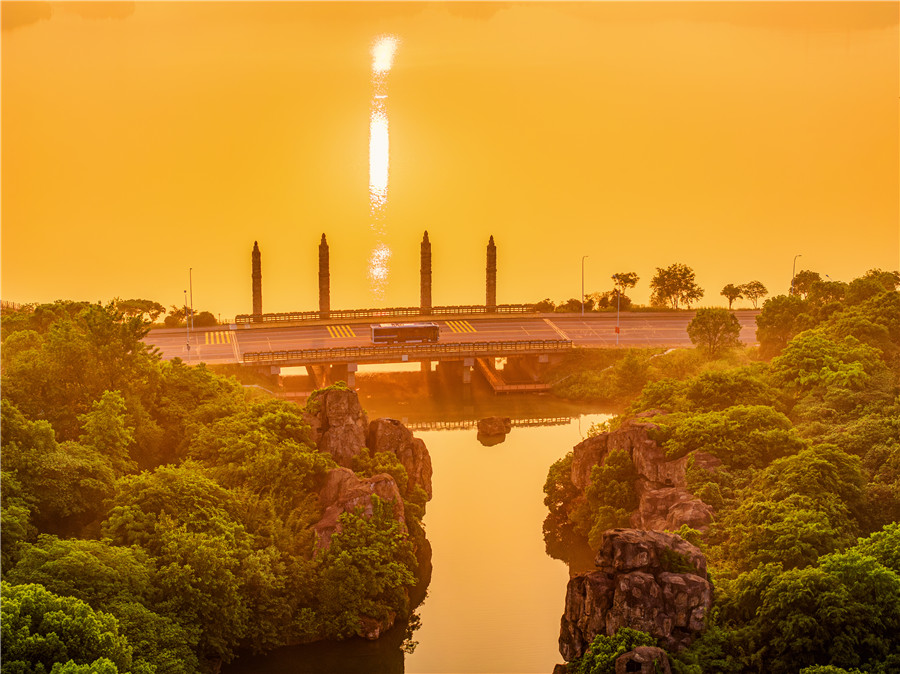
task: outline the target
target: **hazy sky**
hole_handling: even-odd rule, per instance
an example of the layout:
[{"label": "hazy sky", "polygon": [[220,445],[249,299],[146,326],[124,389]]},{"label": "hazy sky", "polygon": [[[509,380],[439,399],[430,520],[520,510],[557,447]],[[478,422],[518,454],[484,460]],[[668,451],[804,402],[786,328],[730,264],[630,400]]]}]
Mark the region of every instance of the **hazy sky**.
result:
[{"label": "hazy sky", "polygon": [[[261,247],[265,312],[317,308],[317,246],[324,231],[331,246],[331,308],[417,305],[420,240],[426,228],[433,244],[433,303],[484,303],[485,244],[493,234],[498,248],[498,302],[562,300],[579,295],[581,255],[585,255],[585,290],[606,290],[615,271],[638,271],[637,301],[646,301],[654,268],[680,261],[694,267],[707,304],[723,304],[722,285],[759,279],[773,291],[787,290],[792,262],[845,281],[873,267],[900,268],[900,114],[899,3],[216,3],[2,3],[2,298],[19,302],[140,297],[179,304],[192,267],[195,306],[228,317],[251,310],[250,253],[255,239]],[[390,136],[387,198],[372,215],[369,132],[378,89]],[[373,82],[371,46],[384,34],[398,38],[391,69],[380,86]],[[382,295],[373,292],[368,273],[373,249],[381,243],[391,252]]]}]

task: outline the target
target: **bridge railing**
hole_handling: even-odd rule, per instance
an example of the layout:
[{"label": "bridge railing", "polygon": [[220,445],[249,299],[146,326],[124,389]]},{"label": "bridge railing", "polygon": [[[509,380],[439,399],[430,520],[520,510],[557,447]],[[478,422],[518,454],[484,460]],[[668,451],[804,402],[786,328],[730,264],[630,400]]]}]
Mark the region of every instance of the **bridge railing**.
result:
[{"label": "bridge railing", "polygon": [[[444,430],[467,430],[477,428],[478,420],[453,420],[449,421],[404,421],[404,426],[413,431]],[[532,427],[566,425],[571,422],[572,417],[556,417],[511,419],[511,427]]]},{"label": "bridge railing", "polygon": [[[519,314],[536,313],[532,304],[503,304],[489,309],[484,305],[435,306],[427,313],[420,307],[412,307],[334,310],[329,311],[329,320],[339,320],[369,318],[401,318],[452,315],[501,314]],[[318,310],[304,312],[272,313],[261,314],[236,315],[235,324],[283,323],[321,320],[321,314]]]},{"label": "bridge railing", "polygon": [[475,357],[480,356],[491,357],[564,351],[573,348],[573,342],[569,340],[522,340],[518,341],[468,342],[436,344],[414,344],[289,350],[244,353],[241,360],[245,363],[273,364],[290,362],[311,363],[356,362],[401,362],[407,360],[422,360],[444,356]]}]

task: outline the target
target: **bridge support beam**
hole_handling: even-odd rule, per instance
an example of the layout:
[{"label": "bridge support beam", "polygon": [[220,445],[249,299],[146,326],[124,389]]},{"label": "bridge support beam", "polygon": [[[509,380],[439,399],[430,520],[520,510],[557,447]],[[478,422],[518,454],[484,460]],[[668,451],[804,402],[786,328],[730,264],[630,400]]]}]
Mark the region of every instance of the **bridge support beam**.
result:
[{"label": "bridge support beam", "polygon": [[355,374],[358,369],[358,364],[354,363],[349,363],[345,364],[335,364],[330,367],[329,378],[329,383],[333,384],[339,381],[343,381],[351,388],[355,387]]},{"label": "bridge support beam", "polygon": [[471,384],[472,378],[472,370],[474,366],[475,362],[475,358],[464,358],[462,366],[462,380],[463,384]]}]

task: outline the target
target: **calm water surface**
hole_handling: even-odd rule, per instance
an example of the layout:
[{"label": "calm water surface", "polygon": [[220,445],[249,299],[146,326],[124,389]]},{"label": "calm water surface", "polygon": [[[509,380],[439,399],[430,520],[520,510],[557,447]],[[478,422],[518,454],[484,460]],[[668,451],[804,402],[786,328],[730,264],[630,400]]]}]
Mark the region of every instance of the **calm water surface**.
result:
[{"label": "calm water surface", "polygon": [[[546,556],[541,527],[546,514],[542,489],[549,466],[581,440],[591,424],[611,415],[543,396],[494,396],[476,385],[471,396],[452,390],[415,391],[418,379],[411,373],[384,381],[360,378],[360,397],[371,419],[386,416],[402,419],[428,446],[433,465],[433,497],[423,523],[433,550],[433,573],[427,597],[417,611],[422,625],[413,638],[420,643],[412,654],[404,656],[399,649],[400,633],[374,644],[357,641],[283,649],[267,656],[241,659],[226,669],[227,673],[312,672],[403,672],[407,674],[548,673],[561,661],[557,641],[569,572],[564,563]],[[489,447],[482,445],[471,422],[493,413],[518,419],[556,419],[556,425],[514,427],[503,443]],[[449,430],[419,430],[438,423],[458,426]],[[398,393],[414,393],[412,399]]]}]

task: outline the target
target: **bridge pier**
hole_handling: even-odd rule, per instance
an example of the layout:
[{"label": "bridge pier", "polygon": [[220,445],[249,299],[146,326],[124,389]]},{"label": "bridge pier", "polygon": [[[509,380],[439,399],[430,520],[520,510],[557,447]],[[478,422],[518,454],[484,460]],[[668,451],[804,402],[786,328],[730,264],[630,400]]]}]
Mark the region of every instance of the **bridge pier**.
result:
[{"label": "bridge pier", "polygon": [[472,370],[474,366],[475,362],[475,358],[465,358],[462,363],[462,381],[465,386],[471,384],[472,378]]},{"label": "bridge pier", "polygon": [[330,366],[329,370],[329,383],[333,384],[339,381],[344,381],[350,389],[355,387],[355,374],[358,369],[358,364],[354,363],[349,363],[345,364],[335,364]]}]

